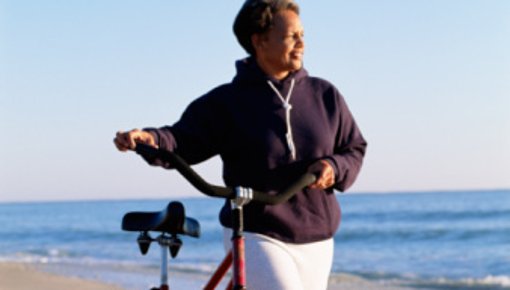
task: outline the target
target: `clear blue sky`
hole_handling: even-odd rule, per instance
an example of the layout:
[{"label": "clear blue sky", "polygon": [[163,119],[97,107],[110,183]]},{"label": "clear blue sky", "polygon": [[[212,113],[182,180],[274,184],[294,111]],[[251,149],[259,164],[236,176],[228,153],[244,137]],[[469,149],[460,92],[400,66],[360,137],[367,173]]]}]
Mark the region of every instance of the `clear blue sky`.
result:
[{"label": "clear blue sky", "polygon": [[[242,1],[124,1],[82,0],[70,1],[0,0],[0,201],[19,200],[167,197],[196,194],[177,173],[149,167],[134,154],[121,154],[114,149],[112,139],[117,130],[170,124],[177,120],[187,104],[213,87],[231,80],[234,74],[234,61],[245,56],[231,32],[232,21]],[[369,143],[365,166],[352,192],[376,192],[451,189],[510,188],[510,0],[395,0],[317,1],[300,1],[306,38],[305,66],[311,74],[331,80],[344,95]],[[210,180],[220,184],[220,162],[215,158],[196,168]]]}]

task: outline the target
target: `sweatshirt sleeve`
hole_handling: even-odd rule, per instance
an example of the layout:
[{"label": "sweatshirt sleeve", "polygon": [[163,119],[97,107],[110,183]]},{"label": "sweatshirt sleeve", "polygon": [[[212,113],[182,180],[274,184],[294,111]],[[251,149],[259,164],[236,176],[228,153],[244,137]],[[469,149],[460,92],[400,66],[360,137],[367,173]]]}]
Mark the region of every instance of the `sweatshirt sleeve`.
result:
[{"label": "sweatshirt sleeve", "polygon": [[334,167],[336,174],[336,183],[333,188],[343,192],[348,189],[355,181],[360,171],[363,161],[364,156],[366,151],[367,143],[361,133],[342,95],[335,89],[339,108],[340,120],[335,142],[336,141],[333,155],[327,159],[334,165]]},{"label": "sweatshirt sleeve", "polygon": [[[179,120],[171,126],[166,126],[158,128],[145,128],[145,130],[153,134],[159,147],[177,153],[189,163],[194,164],[204,161],[219,153],[224,142],[225,138],[223,137],[226,131],[224,119],[225,114],[221,112],[222,109],[214,95],[210,93],[193,101],[186,109]],[[163,164],[160,160],[156,160],[151,164],[162,166],[168,168],[172,168],[171,164]]]}]

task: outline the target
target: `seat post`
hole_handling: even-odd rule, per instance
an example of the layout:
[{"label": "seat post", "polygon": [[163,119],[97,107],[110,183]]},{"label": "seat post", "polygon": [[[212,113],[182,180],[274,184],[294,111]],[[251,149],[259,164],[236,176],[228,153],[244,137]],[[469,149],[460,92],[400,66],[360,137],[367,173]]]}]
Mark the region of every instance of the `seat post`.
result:
[{"label": "seat post", "polygon": [[161,285],[160,290],[168,290],[168,251],[167,246],[161,246]]},{"label": "seat post", "polygon": [[160,286],[159,290],[169,290],[168,281],[168,257],[169,249],[168,251],[169,245],[165,242],[166,240],[163,233],[162,235],[157,238],[158,242],[160,246],[161,254],[160,276]]}]

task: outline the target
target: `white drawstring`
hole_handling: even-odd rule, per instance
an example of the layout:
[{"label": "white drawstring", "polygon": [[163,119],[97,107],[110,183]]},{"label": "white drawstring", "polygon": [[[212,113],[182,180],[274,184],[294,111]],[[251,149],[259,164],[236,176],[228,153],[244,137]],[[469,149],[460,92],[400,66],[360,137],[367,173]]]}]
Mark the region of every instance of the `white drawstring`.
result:
[{"label": "white drawstring", "polygon": [[289,90],[285,99],[278,90],[270,80],[267,81],[269,85],[281,100],[283,104],[285,110],[286,120],[286,130],[287,128],[286,137],[287,145],[291,155],[292,160],[296,160],[296,150],[294,142],[292,133],[292,129],[290,121],[290,110],[293,108],[289,101],[294,87],[295,80],[292,78]]}]

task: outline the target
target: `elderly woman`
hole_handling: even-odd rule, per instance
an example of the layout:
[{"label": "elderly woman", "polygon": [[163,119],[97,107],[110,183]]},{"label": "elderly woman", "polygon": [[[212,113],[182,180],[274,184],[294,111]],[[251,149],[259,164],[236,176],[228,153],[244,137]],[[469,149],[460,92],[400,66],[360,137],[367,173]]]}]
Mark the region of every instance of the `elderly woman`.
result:
[{"label": "elderly woman", "polygon": [[[244,210],[246,238],[247,285],[249,289],[284,289],[295,290],[326,289],[333,258],[333,237],[340,223],[340,207],[332,189],[343,191],[353,184],[361,168],[366,144],[342,96],[332,84],[322,79],[310,76],[303,67],[304,35],[297,4],[290,0],[247,0],[234,21],[234,32],[239,42],[250,56],[236,62],[237,73],[232,82],[220,85],[191,103],[177,122],[171,126],[117,133],[114,142],[120,151],[132,150],[138,142],[174,151],[190,163],[195,164],[219,154],[223,162],[223,177],[226,185],[251,187],[261,191],[275,192],[281,189],[306,171],[318,174],[317,181],[285,203],[277,206],[266,206],[255,203],[248,204]],[[226,229],[230,228],[230,206],[227,202],[220,212],[220,222]],[[171,164],[159,164],[171,169]]]}]

